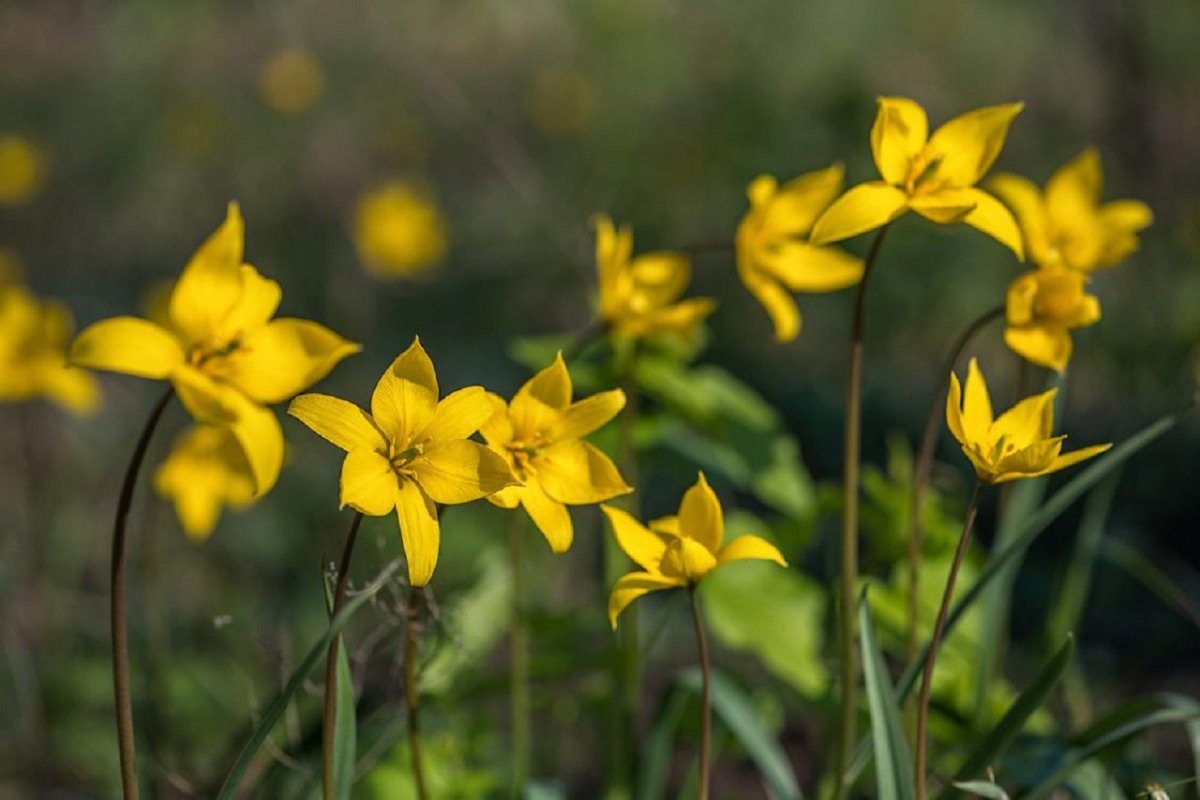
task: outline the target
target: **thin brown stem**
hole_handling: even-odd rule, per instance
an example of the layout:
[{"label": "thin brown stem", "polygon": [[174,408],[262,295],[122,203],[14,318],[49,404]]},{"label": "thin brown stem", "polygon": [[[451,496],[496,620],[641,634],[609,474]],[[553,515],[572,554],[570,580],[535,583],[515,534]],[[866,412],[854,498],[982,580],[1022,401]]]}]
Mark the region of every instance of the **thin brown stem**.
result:
[{"label": "thin brown stem", "polygon": [[419,723],[419,696],[417,684],[417,647],[420,630],[420,616],[424,601],[423,588],[414,586],[410,590],[407,608],[407,622],[405,631],[404,654],[404,685],[410,752],[415,790],[419,800],[428,800],[423,764],[421,738]]},{"label": "thin brown stem", "polygon": [[[323,718],[323,790],[325,800],[332,800],[335,796],[334,773],[334,744],[337,706],[337,678],[338,654],[342,636],[339,632],[330,642],[327,653]],[[362,512],[357,512],[348,531],[337,573],[332,597],[330,615],[331,621],[341,610],[346,599],[349,569],[358,531],[363,518]]]},{"label": "thin brown stem", "polygon": [[699,771],[699,800],[708,800],[710,787],[710,771],[712,722],[711,717],[711,691],[709,651],[696,592],[694,586],[689,591],[690,596],[702,678],[702,698],[701,745]]},{"label": "thin brown stem", "polygon": [[915,775],[917,783],[917,800],[926,800],[927,727],[929,699],[934,667],[957,577],[969,543],[984,485],[977,482],[968,506],[962,532],[955,552],[923,670],[918,702]]},{"label": "thin brown stem", "polygon": [[136,444],[132,457],[125,473],[118,501],[113,531],[110,579],[112,651],[114,690],[117,720],[117,731],[124,800],[137,800],[139,793],[136,766],[135,740],[131,690],[125,591],[127,520],[137,479],[151,439],[165,409],[174,393],[173,387],[169,387],[153,408]]}]

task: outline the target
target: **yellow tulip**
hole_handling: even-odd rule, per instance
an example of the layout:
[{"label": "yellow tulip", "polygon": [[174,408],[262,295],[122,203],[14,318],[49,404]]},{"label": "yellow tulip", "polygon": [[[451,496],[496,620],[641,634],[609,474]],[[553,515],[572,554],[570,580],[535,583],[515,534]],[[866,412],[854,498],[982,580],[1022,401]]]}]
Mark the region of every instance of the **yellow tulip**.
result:
[{"label": "yellow tulip", "polygon": [[829,292],[853,285],[862,279],[864,262],[836,248],[811,244],[807,239],[815,221],[841,191],[843,171],[839,164],[826,169],[804,174],[779,187],[776,180],[768,175],[759,176],[747,187],[750,208],[739,225],[736,236],[736,264],[741,281],[767,311],[774,325],[776,339],[781,342],[793,339],[800,333],[801,319],[797,306],[788,292]]},{"label": "yellow tulip", "polygon": [[1140,201],[1125,199],[1099,204],[1103,180],[1099,154],[1093,147],[1088,149],[1053,173],[1043,193],[1030,180],[1014,174],[1000,173],[988,180],[988,187],[1013,210],[1024,236],[1025,246],[1031,260],[1042,267],[1063,267],[1086,272],[1115,265],[1139,247],[1137,232],[1151,224],[1153,217],[1151,209]]},{"label": "yellow tulip", "polygon": [[507,488],[487,497],[492,503],[505,508],[524,507],[555,553],[567,552],[573,540],[573,524],[566,506],[598,503],[632,491],[606,454],[582,439],[611,420],[625,406],[626,397],[620,389],[603,392],[572,403],[573,386],[560,352],[554,362],[524,384],[509,403],[493,393],[487,396],[495,412],[480,430],[489,447],[501,456],[524,485]]},{"label": "yellow tulip", "polygon": [[1007,293],[1005,342],[1014,351],[1031,362],[1063,373],[1073,350],[1069,330],[1094,324],[1101,318],[1098,298],[1085,292],[1086,274],[1064,268],[1051,268],[1031,271],[1020,276],[1011,283]]},{"label": "yellow tulip", "polygon": [[426,272],[444,259],[448,248],[446,223],[440,210],[428,195],[407,182],[394,180],[375,188],[360,199],[354,212],[353,227],[354,241],[364,265],[375,276],[381,278],[410,277]]},{"label": "yellow tulip", "polygon": [[12,134],[0,135],[0,205],[16,205],[29,200],[38,192],[44,181],[46,169],[46,159],[42,149],[35,141],[22,135]]},{"label": "yellow tulip", "polygon": [[606,505],[602,506],[621,549],[644,571],[630,573],[620,578],[611,591],[608,610],[610,624],[615,628],[619,614],[633,601],[650,592],[671,588],[696,586],[712,569],[737,560],[756,559],[773,561],[783,566],[788,566],[779,550],[772,544],[757,536],[743,535],[724,544],[724,519],[720,502],[701,472],[696,483],[684,493],[677,515],[654,520],[646,527],[625,511]]},{"label": "yellow tulip", "polygon": [[1109,449],[1111,444],[1091,446],[1065,454],[1061,453],[1065,436],[1052,436],[1055,389],[1022,400],[999,417],[994,419],[987,385],[975,359],[970,360],[965,390],[953,372],[945,410],[948,427],[973,465],[980,483],[995,484],[1052,473],[1092,457]]},{"label": "yellow tulip", "polygon": [[154,482],[157,493],[173,502],[177,515],[186,534],[196,542],[207,539],[215,527],[223,507],[244,508],[253,501],[255,485],[246,457],[236,439],[228,429],[200,424],[191,428],[177,440],[168,456],[156,472]]},{"label": "yellow tulip", "polygon": [[69,360],[77,365],[155,379],[169,379],[183,404],[199,422],[229,427],[245,452],[255,479],[256,497],[265,494],[275,483],[283,460],[283,436],[276,416],[266,405],[284,401],[323,378],[338,362],[362,349],[315,322],[293,318],[272,319],[282,297],[279,285],[242,262],[244,225],[237,204],[231,202],[225,222],[196,252],[175,284],[168,303],[169,324],[165,326],[146,319],[126,316],[104,320],[87,327],[72,344]]},{"label": "yellow tulip", "polygon": [[977,108],[945,123],[929,136],[926,113],[920,105],[906,98],[881,97],[871,133],[871,149],[882,180],[858,184],[839,197],[817,221],[809,238],[813,244],[824,244],[855,236],[889,223],[910,209],[930,220],[942,224],[965,222],[998,240],[1023,259],[1021,232],[1008,209],[997,198],[975,186],[991,167],[1003,147],[1010,124],[1023,107],[1021,102]]},{"label": "yellow tulip", "polygon": [[322,394],[304,394],[294,399],[287,412],[330,442],[347,452],[340,478],[340,503],[367,515],[380,516],[396,511],[411,584],[422,587],[429,582],[436,566],[440,544],[440,529],[436,504],[459,504],[474,501],[517,483],[503,457],[469,439],[492,415],[493,408],[483,387],[475,386],[457,390],[439,401],[439,389],[433,365],[417,338],[408,349],[395,359],[373,390],[370,414],[350,402]]}]

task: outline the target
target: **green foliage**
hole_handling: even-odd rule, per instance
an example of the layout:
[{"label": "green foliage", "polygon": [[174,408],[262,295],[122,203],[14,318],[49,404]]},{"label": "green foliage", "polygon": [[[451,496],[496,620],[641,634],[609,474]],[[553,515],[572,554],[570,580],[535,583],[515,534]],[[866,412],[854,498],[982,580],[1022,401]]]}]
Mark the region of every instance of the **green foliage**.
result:
[{"label": "green foliage", "polygon": [[865,595],[860,601],[858,610],[863,666],[863,678],[866,685],[871,722],[871,738],[873,745],[876,781],[880,800],[913,800],[916,796],[910,753],[901,722],[901,714],[884,659],[876,638],[874,624]]}]

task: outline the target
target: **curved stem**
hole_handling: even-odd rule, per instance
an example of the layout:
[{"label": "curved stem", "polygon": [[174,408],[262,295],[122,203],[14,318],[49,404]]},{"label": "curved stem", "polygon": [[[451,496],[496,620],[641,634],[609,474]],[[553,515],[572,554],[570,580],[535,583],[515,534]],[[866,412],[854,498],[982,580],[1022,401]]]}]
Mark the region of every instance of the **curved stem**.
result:
[{"label": "curved stem", "polygon": [[419,701],[417,683],[417,646],[420,629],[420,614],[424,599],[422,588],[413,586],[410,590],[404,648],[404,683],[410,751],[415,789],[418,800],[428,800],[423,765],[419,718]]},{"label": "curved stem", "polygon": [[917,784],[917,800],[926,800],[927,729],[930,689],[936,659],[956,581],[971,535],[984,485],[977,482],[967,509],[963,530],[955,552],[923,670],[918,702],[917,721],[916,759],[915,771]]},{"label": "curved stem", "polygon": [[136,800],[139,795],[136,767],[135,745],[126,618],[125,563],[127,519],[137,479],[153,433],[166,407],[174,393],[173,387],[168,387],[152,410],[135,446],[134,452],[125,473],[117,505],[112,542],[110,580],[110,619],[112,639],[112,659],[119,753],[124,799]]},{"label": "curved stem", "polygon": [[974,320],[962,331],[949,352],[941,370],[924,426],[918,455],[914,465],[909,516],[908,558],[909,588],[906,642],[906,657],[910,660],[916,655],[919,608],[919,565],[922,536],[921,515],[924,490],[929,480],[940,422],[944,414],[945,397],[949,383],[949,376],[966,348],[978,333],[992,321],[1005,315],[1005,306],[999,306],[989,310]]},{"label": "curved stem", "polygon": [[858,550],[858,502],[861,423],[861,382],[866,291],[869,277],[890,224],[879,229],[865,259],[863,275],[857,289],[851,327],[849,365],[847,383],[843,459],[844,463],[843,485],[844,507],[841,537],[840,617],[841,703],[835,762],[835,799],[842,800],[849,790],[846,775],[849,760],[855,744],[858,662],[856,647],[855,614]]},{"label": "curved stem", "polygon": [[707,800],[709,796],[710,781],[711,735],[712,724],[711,719],[711,694],[709,653],[695,588],[691,587],[689,591],[697,640],[702,678],[702,701],[701,744],[699,774],[699,800]]},{"label": "curved stem", "polygon": [[529,630],[525,614],[524,552],[522,510],[514,509],[509,515],[508,529],[510,566],[512,591],[511,597],[510,682],[512,776],[510,794],[514,798],[522,796],[530,771],[531,755]]},{"label": "curved stem", "polygon": [[[341,642],[341,633],[331,639],[327,652],[323,720],[323,790],[325,800],[332,800],[335,796],[333,755],[337,697],[336,684],[339,646]],[[346,598],[349,568],[358,531],[363,518],[363,512],[357,512],[348,531],[337,573],[331,605],[330,618],[335,618],[343,606]]]}]

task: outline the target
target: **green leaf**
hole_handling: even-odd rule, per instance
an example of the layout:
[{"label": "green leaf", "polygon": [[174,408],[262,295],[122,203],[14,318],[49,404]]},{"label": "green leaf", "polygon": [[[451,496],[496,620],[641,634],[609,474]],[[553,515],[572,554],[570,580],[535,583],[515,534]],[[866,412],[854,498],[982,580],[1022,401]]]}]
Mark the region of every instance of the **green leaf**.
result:
[{"label": "green leaf", "polygon": [[336,683],[336,706],[333,749],[333,775],[335,795],[340,800],[349,800],[352,795],[357,754],[357,744],[356,703],[347,651],[343,639],[339,638],[337,650]]},{"label": "green leaf", "polygon": [[686,711],[690,692],[684,691],[677,686],[668,691],[664,702],[655,715],[641,770],[638,798],[660,798],[665,796],[667,777],[672,762],[673,746]]},{"label": "green leaf", "polygon": [[982,781],[962,781],[952,784],[958,789],[970,793],[987,800],[1010,800],[1009,795],[1001,788],[993,783]]},{"label": "green leaf", "polygon": [[1143,554],[1131,545],[1119,540],[1111,540],[1103,543],[1101,550],[1106,560],[1123,569],[1147,588],[1166,605],[1193,624],[1200,627],[1200,612],[1196,608],[1188,593],[1179,587],[1176,581],[1154,562],[1171,563],[1171,559],[1153,559]]},{"label": "green leaf", "polygon": [[1083,612],[1090,587],[1092,575],[1120,475],[1119,470],[1100,484],[1089,494],[1078,530],[1075,545],[1066,566],[1066,572],[1056,600],[1052,603],[1047,632],[1052,641],[1058,641],[1071,630],[1077,628]]},{"label": "green leaf", "polygon": [[864,682],[866,686],[869,707],[877,786],[879,800],[915,800],[915,787],[909,751],[901,723],[901,716],[897,701],[877,639],[865,592],[858,603]]}]

